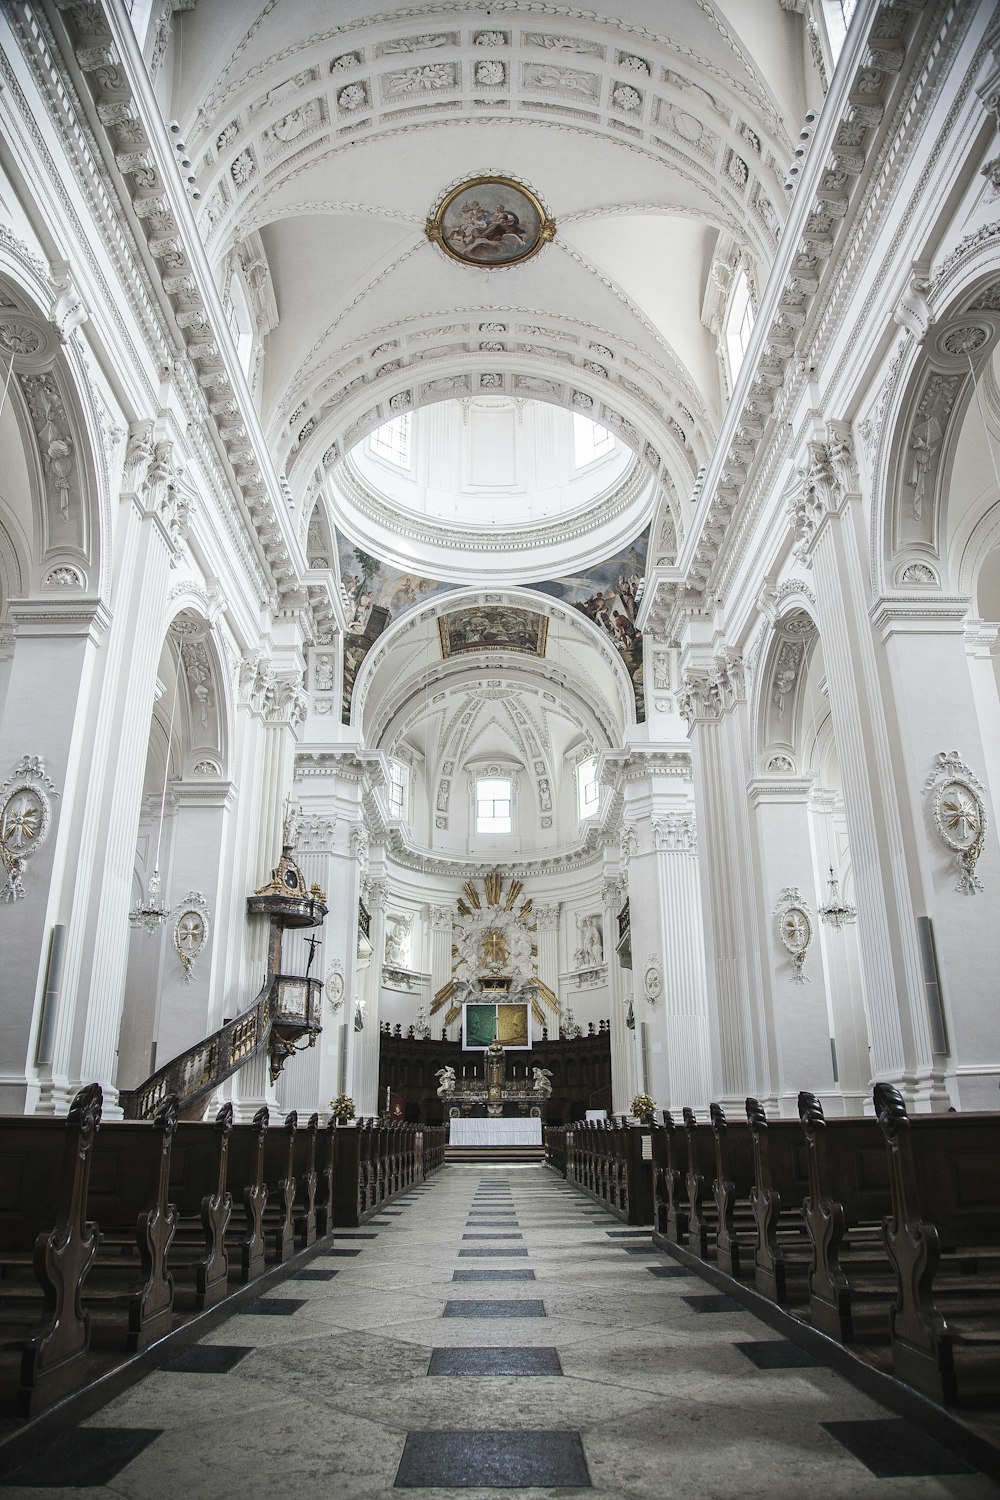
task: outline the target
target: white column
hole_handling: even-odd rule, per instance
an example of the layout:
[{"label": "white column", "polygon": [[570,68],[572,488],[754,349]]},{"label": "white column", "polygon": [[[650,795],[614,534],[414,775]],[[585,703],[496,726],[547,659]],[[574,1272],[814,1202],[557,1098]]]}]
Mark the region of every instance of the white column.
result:
[{"label": "white column", "polygon": [[[533,906],[533,913],[536,924],[536,975],[556,996],[561,1005],[562,999],[559,990],[559,970],[558,947],[561,902],[551,902]],[[560,1016],[550,1011],[544,1002],[540,1002],[545,1013],[544,1024],[551,1040],[559,1037]],[[533,1022],[533,1027],[540,1029],[538,1022]]]},{"label": "white column", "polygon": [[758,877],[746,792],[749,771],[748,732],[744,676],[741,658],[724,650],[709,662],[687,668],[680,703],[689,727],[701,846],[700,871],[710,1015],[712,1019],[715,1092],[724,1109],[742,1117],[746,1097],[752,1094],[773,1105],[773,1039],[770,1028],[770,1004],[761,952],[761,914],[757,906]]},{"label": "white column", "polygon": [[[40,781],[40,793],[48,802],[51,820],[45,841],[25,863],[23,900],[0,903],[0,950],[3,954],[3,1004],[0,1008],[0,1055],[4,1059],[0,1085],[0,1111],[13,1114],[62,1107],[69,1099],[66,1079],[54,1080],[52,1059],[35,1068],[36,1043],[53,925],[67,923],[78,886],[77,854],[88,794],[95,673],[101,639],[110,618],[98,600],[10,600],[9,612],[16,631],[4,712],[0,718],[0,785],[6,783],[26,756],[40,758],[53,793]],[[72,991],[64,981],[46,1019],[46,1034],[62,1015],[73,1015]]]},{"label": "white column", "polygon": [[821,442],[810,443],[810,467],[802,473],[805,503],[797,513],[800,555],[812,564],[834,734],[844,790],[846,819],[854,863],[858,911],[858,928],[873,1077],[894,1084],[912,1106],[943,1109],[949,1101],[943,1083],[943,1059],[934,1057],[909,880],[913,836],[905,837],[899,799],[908,789],[899,783],[899,745],[891,742],[869,614],[869,553],[866,512],[860,494],[848,427],[833,423],[839,457],[835,467],[831,448]]},{"label": "white column", "polygon": [[630,834],[629,878],[635,1019],[648,1027],[648,1086],[659,1107],[680,1110],[685,1104],[705,1115],[712,1094],[708,1026],[708,1008],[690,758],[687,747],[661,750],[633,750],[623,768],[626,825]]},{"label": "white column", "polygon": [[[453,907],[449,906],[433,905],[428,908],[432,938],[431,961],[431,1000],[448,982],[452,976]],[[449,1007],[448,1003],[430,1019],[432,1034],[437,1039],[445,1026],[445,1020]],[[460,1023],[452,1023],[452,1040],[460,1034]]]},{"label": "white column", "polygon": [[[761,884],[767,912],[764,937],[771,973],[772,1018],[776,1043],[777,1105],[783,1115],[797,1116],[797,1093],[804,1088],[828,1100],[835,1093],[824,968],[820,941],[808,805],[812,778],[788,776],[755,779],[750,785],[750,803],[756,819]],[[800,889],[812,922],[812,938],[799,981],[793,960],[780,941],[775,907],[783,889]]]},{"label": "white column", "polygon": [[[262,717],[261,752],[258,764],[247,771],[260,786],[260,795],[256,802],[258,821],[256,830],[255,873],[241,900],[265,884],[281,855],[287,807],[291,791],[297,731],[304,717],[304,697],[297,672],[278,674],[265,671],[258,695]],[[236,1073],[232,1082],[232,1097],[238,1120],[249,1120],[263,1104],[277,1110],[279,1101],[270,1078],[269,1051],[265,1048]],[[270,924],[260,917],[247,919],[244,930],[252,976],[243,1010],[253,1003],[266,979]]]},{"label": "white column", "polygon": [[634,1069],[632,1036],[627,1027],[626,971],[622,969],[616,949],[618,934],[618,919],[628,895],[625,872],[606,873],[602,888],[605,959],[608,971],[609,1017],[612,1083],[612,1112],[616,1114],[627,1113],[637,1090]]},{"label": "white column", "polygon": [[55,1029],[50,1107],[56,1108],[82,1083],[96,1081],[103,1087],[105,1117],[119,1115],[116,1086],[117,1050],[130,936],[128,921],[140,807],[157,668],[162,646],[170,563],[185,541],[189,498],[182,494],[167,441],[156,444],[156,458],[142,445],[150,424],[141,424],[131,439],[125,477],[113,572],[118,581],[113,623],[108,636],[100,709],[94,724],[86,804],[77,848],[72,901],[68,903],[63,994],[75,996],[75,1004],[61,1005]]},{"label": "white column", "polygon": [[388,882],[384,873],[383,851],[381,846],[374,846],[369,861],[369,876],[364,889],[365,903],[371,915],[370,939],[372,946],[371,962],[361,977],[359,992],[363,1001],[363,1031],[355,1033],[355,1046],[352,1058],[351,1092],[358,1116],[378,1115],[380,1109],[377,1093],[380,1043],[379,1038],[379,1005],[381,970],[384,953],[385,931],[385,911],[388,894]]},{"label": "white column", "polygon": [[[941,753],[955,751],[981,787],[987,808],[991,800],[987,784],[989,758],[966,657],[964,630],[966,598],[888,598],[878,601],[871,614],[884,651],[894,710],[893,737],[894,779],[908,841],[912,848],[908,914],[911,925],[920,914],[931,918],[946,1021],[948,1058],[934,1057],[935,1070],[946,1069],[952,1103],[962,1109],[995,1109],[999,1068],[984,1039],[996,1035],[996,977],[1000,969],[1000,924],[994,918],[1000,893],[1000,854],[996,818],[987,813],[987,828],[975,870],[982,891],[959,890],[960,869],[955,853],[942,842],[935,819],[933,792],[928,787]],[[927,1016],[921,989],[914,994],[912,1009],[922,1021]]]}]

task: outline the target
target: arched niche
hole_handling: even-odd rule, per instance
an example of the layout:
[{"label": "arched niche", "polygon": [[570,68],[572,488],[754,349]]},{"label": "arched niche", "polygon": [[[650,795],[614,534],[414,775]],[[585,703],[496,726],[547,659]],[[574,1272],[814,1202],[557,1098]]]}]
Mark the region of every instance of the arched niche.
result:
[{"label": "arched niche", "polygon": [[802,597],[792,596],[782,613],[775,617],[761,653],[754,686],[753,707],[755,775],[803,775],[800,726],[803,685],[806,680],[810,656],[817,639],[815,622]]},{"label": "arched niche", "polygon": [[3,411],[0,415],[0,458],[6,478],[4,497],[9,540],[11,515],[19,537],[14,547],[20,553],[19,584],[22,596],[95,597],[107,592],[111,504],[109,448],[116,441],[110,416],[100,410],[78,340],[69,335],[65,292],[62,298],[24,248],[8,238],[0,242],[0,389],[5,391]]}]

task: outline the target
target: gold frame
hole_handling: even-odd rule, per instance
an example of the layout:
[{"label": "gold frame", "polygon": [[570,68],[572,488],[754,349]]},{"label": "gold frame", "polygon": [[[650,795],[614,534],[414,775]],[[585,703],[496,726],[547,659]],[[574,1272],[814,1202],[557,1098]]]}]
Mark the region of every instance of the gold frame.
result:
[{"label": "gold frame", "polygon": [[519,604],[502,606],[540,619],[542,623],[539,629],[535,646],[531,647],[497,643],[491,643],[462,646],[453,652],[447,620],[470,608],[479,607],[486,609],[498,608],[492,605],[482,606],[466,605],[438,616],[438,631],[443,661],[464,655],[471,655],[478,651],[505,651],[528,656],[538,660],[545,660],[549,620],[549,616],[541,611],[529,609]]},{"label": "gold frame", "polygon": [[[521,182],[501,175],[484,175],[467,180],[450,190],[440,202],[433,215],[426,220],[425,231],[428,240],[439,245],[444,253],[460,264],[488,270],[502,269],[521,264],[537,255],[544,246],[553,240],[556,232],[556,222],[549,215],[535,193]],[[468,258],[455,250],[446,242],[443,231],[443,218],[448,208],[458,196],[475,187],[498,185],[523,195],[530,203],[537,215],[540,227],[536,243],[522,254],[504,261],[491,263]]]}]

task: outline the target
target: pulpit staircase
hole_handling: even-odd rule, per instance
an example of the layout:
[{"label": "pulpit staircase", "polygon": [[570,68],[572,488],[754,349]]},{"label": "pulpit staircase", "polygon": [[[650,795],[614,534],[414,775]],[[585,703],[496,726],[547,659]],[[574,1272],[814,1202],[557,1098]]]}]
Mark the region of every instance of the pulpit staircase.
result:
[{"label": "pulpit staircase", "polygon": [[267,976],[254,1004],[208,1036],[169,1061],[136,1088],[119,1090],[119,1101],[127,1119],[151,1120],[165,1097],[176,1095],[181,1118],[200,1119],[218,1087],[266,1048],[269,1054],[271,1082],[275,1083],[286,1061],[304,1046],[313,1047],[321,1029],[323,983],[321,979],[282,973],[282,946],[284,930],[320,927],[328,912],[325,895],[316,885],[308,887],[302,870],[294,860],[291,840],[286,838],[278,865],[272,870],[270,881],[247,898],[248,915],[269,920]]}]

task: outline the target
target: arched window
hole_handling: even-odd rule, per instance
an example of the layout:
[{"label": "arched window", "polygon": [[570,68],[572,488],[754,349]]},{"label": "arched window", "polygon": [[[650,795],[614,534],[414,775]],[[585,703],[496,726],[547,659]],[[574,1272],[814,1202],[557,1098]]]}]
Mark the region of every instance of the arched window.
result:
[{"label": "arched window", "polygon": [[477,834],[490,833],[512,833],[512,782],[507,778],[482,777],[477,779],[475,803],[476,808],[475,821]]},{"label": "arched window", "polygon": [[371,435],[369,443],[372,454],[401,468],[410,468],[410,436],[411,414],[406,412],[376,429]]},{"label": "arched window", "polygon": [[734,282],[725,324],[725,334],[731,384],[735,384],[749,344],[754,322],[754,314],[751,300],[749,283],[745,271],[741,269]]},{"label": "arched window", "polygon": [[574,412],[573,420],[574,466],[579,469],[610,452],[615,447],[615,439],[613,434],[605,428]]},{"label": "arched window", "polygon": [[600,787],[597,778],[597,757],[591,757],[580,764],[577,770],[577,779],[579,816],[581,820],[593,815],[598,811]]}]

